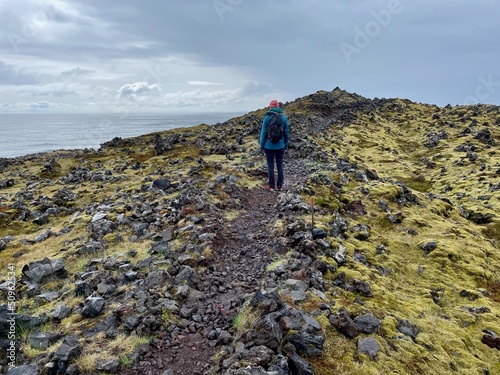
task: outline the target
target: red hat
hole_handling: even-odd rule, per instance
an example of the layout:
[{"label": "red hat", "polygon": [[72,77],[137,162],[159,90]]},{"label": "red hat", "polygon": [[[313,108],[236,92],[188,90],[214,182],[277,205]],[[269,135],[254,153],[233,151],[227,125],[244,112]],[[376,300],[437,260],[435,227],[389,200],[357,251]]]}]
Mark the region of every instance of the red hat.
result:
[{"label": "red hat", "polygon": [[279,107],[279,103],[278,101],[274,99],[273,101],[272,99],[269,105],[270,108],[275,108]]}]

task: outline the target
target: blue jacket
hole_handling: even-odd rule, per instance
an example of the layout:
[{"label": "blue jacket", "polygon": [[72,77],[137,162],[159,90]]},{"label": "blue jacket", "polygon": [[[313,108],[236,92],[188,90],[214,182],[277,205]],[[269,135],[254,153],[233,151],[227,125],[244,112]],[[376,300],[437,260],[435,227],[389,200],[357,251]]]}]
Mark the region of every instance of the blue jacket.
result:
[{"label": "blue jacket", "polygon": [[264,148],[274,150],[282,149],[283,148],[288,149],[289,133],[289,127],[286,115],[284,113],[280,108],[271,108],[270,111],[276,112],[282,114],[282,121],[283,125],[284,135],[283,139],[278,142],[271,142],[267,137],[267,130],[270,117],[268,113],[264,118],[261,130],[260,139],[260,150],[262,151]]}]

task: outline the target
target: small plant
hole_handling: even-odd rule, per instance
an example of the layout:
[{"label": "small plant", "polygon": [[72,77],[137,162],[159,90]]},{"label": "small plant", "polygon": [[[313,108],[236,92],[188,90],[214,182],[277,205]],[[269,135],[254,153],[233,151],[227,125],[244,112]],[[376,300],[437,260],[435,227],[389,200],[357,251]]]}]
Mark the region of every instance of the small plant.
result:
[{"label": "small plant", "polygon": [[161,318],[162,321],[164,326],[167,327],[171,324],[171,316],[169,311],[165,309],[162,309]]},{"label": "small plant", "polygon": [[120,363],[122,366],[126,366],[130,365],[131,362],[129,357],[127,355],[123,355],[121,356],[120,357]]}]

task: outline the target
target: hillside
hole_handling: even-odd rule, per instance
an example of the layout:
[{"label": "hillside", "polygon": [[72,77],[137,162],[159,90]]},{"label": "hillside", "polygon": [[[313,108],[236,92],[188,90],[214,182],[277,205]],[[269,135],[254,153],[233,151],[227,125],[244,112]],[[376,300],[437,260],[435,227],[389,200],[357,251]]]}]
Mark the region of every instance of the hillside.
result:
[{"label": "hillside", "polygon": [[[337,88],[330,92],[321,91],[283,105],[291,126],[290,149],[285,158],[285,189],[282,193],[265,191],[266,167],[257,145],[264,108],[220,124],[178,129],[127,139],[115,138],[94,150],[68,150],[0,160],[0,286],[6,302],[0,306],[0,333],[2,353],[12,353],[9,334],[16,335],[15,365],[8,374],[66,373],[175,374],[500,374],[500,217],[500,107],[488,105],[438,107],[399,99],[367,99]],[[11,359],[0,357],[1,373],[7,373]],[[9,320],[14,309],[17,314],[14,328]]]}]

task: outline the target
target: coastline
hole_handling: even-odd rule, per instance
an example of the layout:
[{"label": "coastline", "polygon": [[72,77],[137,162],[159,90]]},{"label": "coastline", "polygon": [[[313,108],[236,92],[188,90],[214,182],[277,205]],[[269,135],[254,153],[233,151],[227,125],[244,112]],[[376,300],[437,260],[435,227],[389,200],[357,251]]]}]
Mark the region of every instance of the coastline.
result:
[{"label": "coastline", "polygon": [[0,113],[0,132],[3,136],[0,140],[0,158],[13,158],[47,152],[66,150],[98,149],[102,143],[107,142],[116,137],[127,138],[139,136],[155,132],[179,128],[196,126],[202,124],[207,124],[211,125],[225,121],[242,114],[234,112],[223,112],[201,113],[177,113],[173,114],[157,113],[137,113],[125,115],[118,113],[45,113],[41,114],[27,113]]}]

